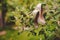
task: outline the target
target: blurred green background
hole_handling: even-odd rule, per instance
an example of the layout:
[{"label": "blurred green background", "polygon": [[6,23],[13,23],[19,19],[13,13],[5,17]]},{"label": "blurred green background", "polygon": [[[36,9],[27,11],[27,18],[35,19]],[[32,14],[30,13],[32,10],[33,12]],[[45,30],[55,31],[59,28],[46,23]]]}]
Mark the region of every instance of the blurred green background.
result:
[{"label": "blurred green background", "polygon": [[[60,0],[2,0],[0,4],[0,11],[2,11],[2,5],[5,5],[6,11],[7,9],[5,17],[6,26],[5,30],[7,31],[7,34],[3,36],[0,36],[0,40],[57,40],[55,39],[59,40],[60,38]],[[31,13],[34,9],[38,3],[44,3],[48,6],[44,6],[44,12],[45,18],[47,25],[41,26],[43,25],[39,25],[39,28],[37,29],[34,28],[34,21],[33,23],[34,18],[31,14]],[[22,30],[21,32],[21,28],[24,26],[25,27],[29,27],[29,29],[27,30]],[[12,29],[15,27],[19,27],[18,28],[17,30]],[[19,28],[20,28],[20,29],[19,30]]]}]

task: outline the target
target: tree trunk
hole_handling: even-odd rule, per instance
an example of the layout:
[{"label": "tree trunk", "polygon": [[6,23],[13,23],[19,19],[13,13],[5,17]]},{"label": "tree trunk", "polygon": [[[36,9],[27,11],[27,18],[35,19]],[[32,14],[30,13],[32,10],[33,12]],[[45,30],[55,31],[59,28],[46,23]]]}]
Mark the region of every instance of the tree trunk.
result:
[{"label": "tree trunk", "polygon": [[3,27],[3,21],[2,16],[2,12],[0,10],[0,27]]},{"label": "tree trunk", "polygon": [[5,15],[7,11],[7,4],[6,0],[0,0],[1,5],[2,4],[1,8],[0,17],[0,26],[3,28],[5,25],[5,20],[4,22],[5,18]]}]

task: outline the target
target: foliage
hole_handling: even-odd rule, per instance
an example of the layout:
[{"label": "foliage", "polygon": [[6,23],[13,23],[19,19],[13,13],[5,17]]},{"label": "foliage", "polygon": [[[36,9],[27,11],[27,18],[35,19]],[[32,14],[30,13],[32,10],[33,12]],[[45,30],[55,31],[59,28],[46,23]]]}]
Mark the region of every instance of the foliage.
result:
[{"label": "foliage", "polygon": [[[20,35],[17,35],[18,32],[17,31],[12,31],[11,29],[10,31],[9,30],[7,31],[7,35],[0,38],[2,40],[54,40],[54,37],[55,37],[55,33],[57,29],[60,29],[58,26],[57,21],[59,21],[60,20],[60,4],[59,3],[60,3],[60,0],[57,1],[57,0],[6,0],[7,4],[6,5],[7,5],[7,9],[8,10],[6,14],[5,20],[7,23],[10,23],[13,22],[14,24],[17,25],[17,27],[23,27],[23,26],[29,27],[30,29],[26,31],[21,32]],[[35,7],[38,3],[46,3],[47,6],[44,7],[45,20],[45,19],[47,24],[43,26],[42,25],[39,25],[39,28],[37,29],[34,28],[34,23],[33,20],[34,20],[34,17],[31,15],[31,13],[34,10]],[[59,34],[60,31],[58,33]],[[56,29],[56,28],[58,28]],[[6,38],[5,38],[6,37]]]}]

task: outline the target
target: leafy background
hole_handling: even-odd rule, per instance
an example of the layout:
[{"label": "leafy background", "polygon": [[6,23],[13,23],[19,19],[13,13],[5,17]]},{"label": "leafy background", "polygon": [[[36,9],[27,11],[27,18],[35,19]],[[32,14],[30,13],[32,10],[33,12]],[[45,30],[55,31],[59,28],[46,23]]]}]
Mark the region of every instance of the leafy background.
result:
[{"label": "leafy background", "polygon": [[[5,16],[5,21],[7,25],[6,25],[6,28],[5,29],[7,31],[7,34],[3,36],[0,36],[0,40],[54,40],[57,39],[58,40],[60,38],[60,24],[58,23],[60,21],[60,0],[5,0],[1,2],[6,4],[6,8],[7,8],[6,16]],[[48,24],[44,25],[43,27],[42,25],[39,25],[39,28],[37,29],[34,28],[34,21],[33,20],[34,20],[34,17],[31,15],[31,12],[33,11],[36,5],[39,3],[45,3],[47,6],[44,6],[44,16],[45,16],[46,23]],[[28,30],[21,30],[22,27],[28,27]],[[0,3],[0,9],[1,9],[0,11],[3,9],[1,7],[2,7],[2,4]],[[13,29],[15,27],[19,28],[16,30]],[[12,29],[11,29],[12,28]]]}]

